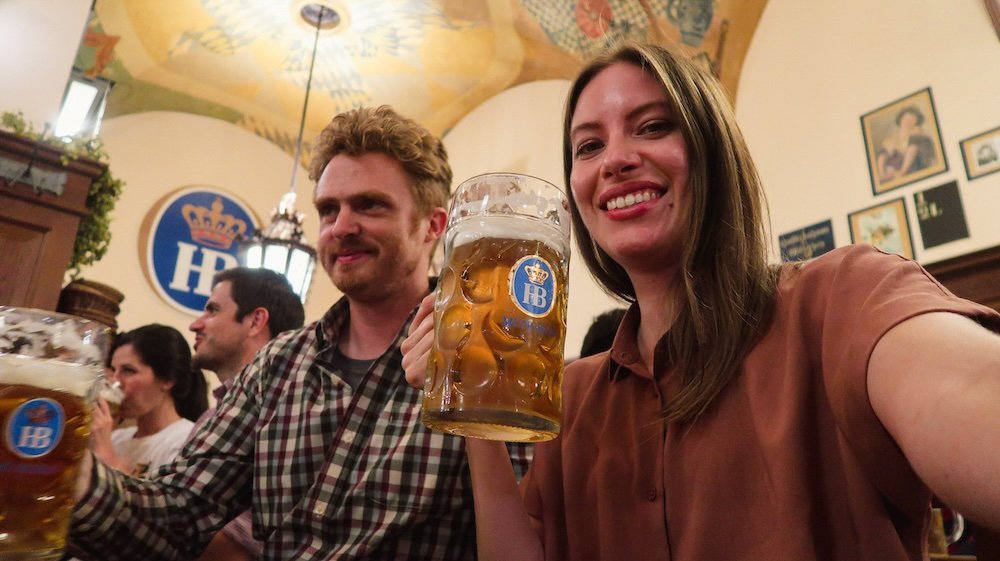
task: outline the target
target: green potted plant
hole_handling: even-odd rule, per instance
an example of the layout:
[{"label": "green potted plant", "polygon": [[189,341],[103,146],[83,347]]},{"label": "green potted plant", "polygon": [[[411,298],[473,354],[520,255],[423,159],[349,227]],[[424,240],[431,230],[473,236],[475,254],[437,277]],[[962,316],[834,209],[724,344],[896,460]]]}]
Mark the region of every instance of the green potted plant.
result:
[{"label": "green potted plant", "polygon": [[[87,215],[81,219],[74,242],[72,253],[67,269],[70,276],[70,283],[66,285],[60,295],[58,310],[93,318],[114,327],[120,304],[124,297],[121,292],[110,286],[80,278],[81,268],[96,263],[106,254],[111,240],[111,214],[122,192],[125,183],[114,176],[108,166],[100,176],[91,183],[86,200]],[[107,164],[108,157],[99,139],[73,139],[68,142],[48,134],[38,132],[25,119],[23,113],[3,111],[0,115],[0,128],[16,135],[57,148],[63,152],[63,163],[81,157]]]}]

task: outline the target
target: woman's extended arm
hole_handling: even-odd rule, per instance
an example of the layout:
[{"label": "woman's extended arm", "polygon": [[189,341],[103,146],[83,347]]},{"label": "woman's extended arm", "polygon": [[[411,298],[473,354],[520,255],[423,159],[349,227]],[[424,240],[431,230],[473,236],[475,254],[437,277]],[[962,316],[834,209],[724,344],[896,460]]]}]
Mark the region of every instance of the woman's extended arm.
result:
[{"label": "woman's extended arm", "polygon": [[501,442],[469,438],[466,442],[471,474],[475,506],[478,553],[479,561],[504,561],[515,559],[522,561],[541,561],[544,557],[539,530],[540,526],[528,514],[520,495],[506,446]]},{"label": "woman's extended arm", "polygon": [[1000,530],[1000,395],[1000,337],[966,318],[952,313],[930,313],[909,319],[887,332],[873,350],[868,366],[868,391],[873,410],[898,444],[919,476],[946,503],[984,526]]}]

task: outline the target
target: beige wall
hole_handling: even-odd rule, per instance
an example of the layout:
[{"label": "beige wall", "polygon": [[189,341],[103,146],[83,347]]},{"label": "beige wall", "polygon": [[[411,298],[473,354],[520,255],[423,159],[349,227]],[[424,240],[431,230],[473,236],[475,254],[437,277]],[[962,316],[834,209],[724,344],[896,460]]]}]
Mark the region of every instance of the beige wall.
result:
[{"label": "beige wall", "polygon": [[[157,295],[143,274],[140,262],[140,246],[145,240],[138,235],[142,222],[161,198],[180,188],[202,185],[220,189],[238,197],[250,206],[265,224],[270,221],[270,212],[288,189],[292,158],[272,144],[231,124],[211,118],[172,112],[148,112],[106,120],[102,134],[115,174],[123,179],[127,185],[114,213],[112,242],[106,257],[83,273],[85,277],[111,284],[127,294],[119,319],[120,327],[127,329],[154,321],[171,325],[185,333],[194,316],[181,311],[167,303]],[[306,301],[306,320],[318,319],[338,296],[322,269],[318,269]],[[306,214],[305,223],[307,241],[315,245],[319,223],[311,204],[312,186],[303,170],[297,176],[297,208]]]},{"label": "beige wall", "polygon": [[[774,236],[832,218],[837,246],[850,243],[847,213],[905,196],[918,260],[925,264],[1000,244],[1000,227],[996,218],[1000,205],[1000,173],[967,181],[958,141],[1000,125],[1000,43],[981,0],[826,0],[818,2],[795,0],[769,0],[744,65],[737,103],[738,118],[749,141],[770,198]],[[949,171],[873,197],[859,116],[929,85],[935,102]],[[913,193],[957,179],[971,238],[924,250],[913,205]]]}]

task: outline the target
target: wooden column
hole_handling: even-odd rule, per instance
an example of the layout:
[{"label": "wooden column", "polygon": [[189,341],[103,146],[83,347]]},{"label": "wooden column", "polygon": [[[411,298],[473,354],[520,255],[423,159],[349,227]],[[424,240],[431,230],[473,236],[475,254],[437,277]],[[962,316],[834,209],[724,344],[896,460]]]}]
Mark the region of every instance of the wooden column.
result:
[{"label": "wooden column", "polygon": [[89,159],[69,160],[65,166],[60,160],[63,154],[60,150],[0,130],[0,304],[55,310],[80,220],[88,214],[85,204],[90,184],[104,172],[105,165]]}]

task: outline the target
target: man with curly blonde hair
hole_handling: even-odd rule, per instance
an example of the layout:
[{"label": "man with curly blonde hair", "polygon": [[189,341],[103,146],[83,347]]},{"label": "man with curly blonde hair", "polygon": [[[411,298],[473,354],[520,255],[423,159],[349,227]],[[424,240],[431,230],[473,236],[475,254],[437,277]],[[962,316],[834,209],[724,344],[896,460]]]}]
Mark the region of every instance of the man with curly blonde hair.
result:
[{"label": "man with curly blonde hair", "polygon": [[[444,232],[451,171],[442,142],[418,124],[384,107],[352,110],[334,118],[316,142],[309,175],[317,182],[313,200],[320,218],[318,257],[331,280],[345,295],[318,321],[275,338],[239,375],[211,419],[198,430],[175,463],[162,469],[154,480],[141,481],[116,473],[96,460],[83,478],[71,536],[81,552],[98,559],[188,559],[196,555],[225,522],[248,507],[253,510],[253,535],[265,543],[261,559],[329,560],[390,559],[445,560],[475,559],[475,536],[470,479],[463,438],[430,431],[419,420],[421,392],[405,384],[399,348],[418,304],[433,286],[428,272],[434,245]],[[511,457],[520,472],[527,468],[524,447],[511,447]]]}]

